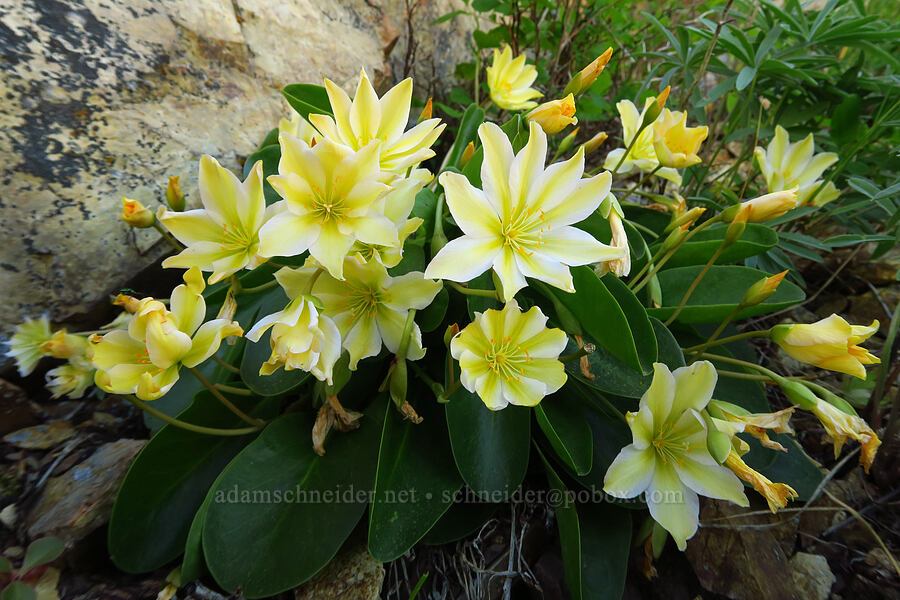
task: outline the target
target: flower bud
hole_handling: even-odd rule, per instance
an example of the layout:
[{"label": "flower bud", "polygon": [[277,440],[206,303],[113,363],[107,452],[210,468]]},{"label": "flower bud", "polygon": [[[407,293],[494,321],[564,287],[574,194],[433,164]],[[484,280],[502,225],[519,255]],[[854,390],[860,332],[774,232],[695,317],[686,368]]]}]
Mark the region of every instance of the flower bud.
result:
[{"label": "flower bud", "polygon": [[740,303],[742,307],[754,306],[763,302],[772,296],[775,292],[788,271],[786,270],[773,276],[764,278],[754,284],[748,289]]},{"label": "flower bud", "polygon": [[798,205],[798,199],[796,189],[791,189],[767,194],[730,207],[723,212],[722,219],[731,220],[742,210],[748,210],[747,223],[757,223],[767,221],[781,216],[794,208]]},{"label": "flower bud", "polygon": [[563,154],[569,151],[574,144],[575,140],[580,128],[576,127],[562,140],[559,146],[557,151],[557,155]]},{"label": "flower bud", "polygon": [[587,91],[602,72],[612,56],[613,49],[610,47],[603,53],[573,77],[566,87],[563,93],[581,95]]},{"label": "flower bud", "polygon": [[812,410],[821,400],[806,386],[798,382],[779,377],[776,382],[791,402],[796,405],[805,410]]},{"label": "flower bud", "polygon": [[739,210],[728,226],[722,243],[723,247],[729,246],[738,240],[746,229],[747,220],[749,216],[749,209],[745,207]]},{"label": "flower bud", "polygon": [[113,301],[113,305],[122,306],[128,313],[133,314],[137,312],[140,307],[140,300],[128,295],[120,293],[115,298]]},{"label": "flower bud", "polygon": [[445,346],[449,347],[451,340],[459,333],[460,329],[457,323],[453,323],[447,327],[443,338]]},{"label": "flower bud", "polygon": [[146,228],[151,227],[155,223],[156,217],[153,212],[142,205],[139,201],[122,197],[123,207],[119,218],[132,227],[139,228]]},{"label": "flower bud", "polygon": [[408,384],[407,377],[407,363],[405,359],[400,359],[395,362],[390,374],[389,389],[390,396],[395,406],[399,408],[406,404],[407,388]]},{"label": "flower bud", "polygon": [[543,129],[546,134],[554,134],[561,131],[570,124],[577,124],[577,119],[575,116],[576,109],[572,93],[561,99],[546,102],[540,105],[527,114],[527,118],[529,122],[536,122]]},{"label": "flower bud", "polygon": [[674,230],[678,228],[684,229],[688,228],[706,211],[706,207],[695,207],[682,213],[671,221],[669,225],[666,228],[666,232]]},{"label": "flower bud", "polygon": [[585,155],[586,155],[598,149],[608,138],[608,133],[601,131],[595,135],[581,146],[583,150]]},{"label": "flower bud", "polygon": [[170,177],[166,191],[166,199],[168,204],[173,211],[180,212],[185,210],[185,196],[180,186],[178,176]]},{"label": "flower bud", "polygon": [[688,232],[682,227],[676,227],[666,238],[663,242],[661,249],[661,251],[668,251],[680,244]]},{"label": "flower bud", "polygon": [[420,123],[424,121],[432,118],[433,111],[433,107],[432,98],[429,98],[424,107],[417,120],[417,123]]},{"label": "flower bud", "polygon": [[474,155],[475,149],[473,141],[470,141],[466,146],[463,151],[460,158],[459,164],[460,168],[464,167],[471,159]]},{"label": "flower bud", "polygon": [[670,90],[670,86],[668,86],[656,97],[655,102],[649,104],[644,115],[640,128],[643,129],[653,123],[657,119],[664,109]]}]

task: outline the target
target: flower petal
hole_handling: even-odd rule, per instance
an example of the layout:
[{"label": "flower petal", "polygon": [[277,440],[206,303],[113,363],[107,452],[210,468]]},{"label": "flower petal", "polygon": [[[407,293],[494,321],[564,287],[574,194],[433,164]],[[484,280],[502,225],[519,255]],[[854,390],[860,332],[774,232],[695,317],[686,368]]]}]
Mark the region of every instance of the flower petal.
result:
[{"label": "flower petal", "polygon": [[492,203],[488,201],[484,193],[470,184],[466,177],[458,173],[444,172],[439,177],[440,184],[444,187],[446,202],[455,221],[462,231],[467,235],[479,237],[492,237],[499,236],[499,230],[501,219]]},{"label": "flower petal", "polygon": [[502,249],[502,240],[497,237],[486,237],[462,236],[451,241],[440,250],[431,261],[424,272],[424,277],[428,279],[444,279],[460,282],[469,281],[489,269]]},{"label": "flower petal", "polygon": [[668,531],[675,541],[679,550],[683,551],[686,547],[686,540],[693,536],[698,528],[699,500],[695,492],[684,485],[678,477],[671,465],[657,463],[656,470],[646,491],[645,498],[651,515],[662,527]]},{"label": "flower petal", "polygon": [[656,452],[652,448],[638,449],[632,444],[622,448],[608,469],[604,478],[604,490],[607,494],[619,498],[632,498],[638,496],[647,489],[654,475],[656,467]]},{"label": "flower petal", "polygon": [[679,415],[688,409],[701,410],[705,408],[712,396],[717,380],[717,374],[714,366],[708,361],[697,361],[689,366],[677,368],[672,374],[675,382],[674,398],[670,414]]},{"label": "flower petal", "polygon": [[731,501],[743,507],[749,506],[749,502],[744,491],[744,487],[740,480],[730,469],[718,464],[703,464],[686,457],[673,466],[680,480],[687,486],[699,494],[707,497]]}]

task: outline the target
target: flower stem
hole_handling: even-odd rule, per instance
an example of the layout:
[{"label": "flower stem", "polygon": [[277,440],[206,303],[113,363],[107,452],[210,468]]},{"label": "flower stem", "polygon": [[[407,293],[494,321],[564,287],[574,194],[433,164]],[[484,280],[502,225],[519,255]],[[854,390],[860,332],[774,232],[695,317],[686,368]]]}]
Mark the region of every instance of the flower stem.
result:
[{"label": "flower stem", "polygon": [[320,266],[314,273],[311,278],[308,285],[306,292],[307,295],[311,295],[314,286],[317,280],[322,274],[325,270],[325,268]]},{"label": "flower stem", "polygon": [[262,420],[251,417],[242,411],[229,400],[205,377],[200,372],[195,366],[188,369],[198,380],[202,384],[227,408],[242,420],[251,425],[258,427],[266,424]]},{"label": "flower stem", "polygon": [[697,275],[685,292],[679,304],[674,312],[664,323],[667,326],[673,322],[678,316],[685,306],[688,300],[696,289],[701,281],[709,271],[714,263],[717,261],[726,247],[724,240],[712,255],[703,268]]},{"label": "flower stem", "polygon": [[175,250],[179,252],[185,249],[165,228],[159,221],[158,219],[154,219],[153,226],[158,232]]},{"label": "flower stem", "polygon": [[711,335],[708,341],[684,349],[685,352],[702,352],[708,347],[721,345],[745,339],[757,337],[762,338],[769,336],[770,330],[753,330],[718,339]]},{"label": "flower stem", "polygon": [[213,428],[191,424],[172,417],[154,408],[133,396],[124,396],[128,401],[140,409],[169,424],[176,427],[198,433],[220,436],[235,436],[251,434],[261,430],[261,426],[232,429]]},{"label": "flower stem", "polygon": [[252,287],[247,288],[241,287],[238,292],[240,294],[251,294],[263,291],[272,287],[278,284],[278,280],[273,279],[270,281],[265,283],[258,286]]},{"label": "flower stem", "polygon": [[620,203],[626,200],[631,195],[640,187],[650,179],[650,177],[657,173],[662,167],[662,165],[657,165],[654,169],[648,172],[626,192],[624,196],[620,199]]},{"label": "flower stem", "polygon": [[743,307],[741,304],[738,304],[726,317],[719,325],[713,333],[707,340],[705,343],[701,344],[699,349],[695,350],[693,355],[691,357],[691,362],[695,361],[699,356],[702,353],[711,345],[712,345],[725,328],[734,318]]},{"label": "flower stem", "polygon": [[577,351],[566,355],[560,356],[558,360],[563,363],[571,362],[577,360],[594,352],[596,349],[595,345],[591,343],[586,343]]},{"label": "flower stem", "polygon": [[230,364],[217,356],[217,355],[213,354],[211,358],[217,363],[224,368],[229,371],[236,374],[240,374],[240,369]]},{"label": "flower stem", "polygon": [[466,295],[485,297],[493,298],[499,301],[500,299],[496,291],[492,290],[486,290],[469,288],[452,281],[444,280],[444,283],[460,293]]},{"label": "flower stem", "polygon": [[775,380],[782,377],[774,372],[760,365],[746,361],[716,354],[704,353],[699,354],[698,358],[703,358],[737,365],[749,368],[759,371],[767,375],[770,379]]},{"label": "flower stem", "polygon": [[253,392],[247,389],[235,387],[228,385],[220,383],[215,383],[215,388],[221,391],[237,395],[248,396],[252,396],[255,394]]},{"label": "flower stem", "polygon": [[[716,369],[719,375],[731,378],[770,382],[771,378],[765,375],[757,375],[720,369]],[[804,377],[800,376],[791,376],[783,379],[804,381]]]},{"label": "flower stem", "polygon": [[[679,249],[695,235],[704,229],[719,221],[718,215],[698,225],[660,259],[636,286],[631,289],[635,294],[646,285],[649,281],[675,253]],[[662,251],[658,251],[648,262],[645,268],[656,260],[660,255]],[[640,274],[634,279],[636,282]]]},{"label": "flower stem", "polygon": [[409,364],[418,377],[431,389],[437,399],[439,400],[445,391],[443,386],[428,375],[416,362],[412,361]]}]

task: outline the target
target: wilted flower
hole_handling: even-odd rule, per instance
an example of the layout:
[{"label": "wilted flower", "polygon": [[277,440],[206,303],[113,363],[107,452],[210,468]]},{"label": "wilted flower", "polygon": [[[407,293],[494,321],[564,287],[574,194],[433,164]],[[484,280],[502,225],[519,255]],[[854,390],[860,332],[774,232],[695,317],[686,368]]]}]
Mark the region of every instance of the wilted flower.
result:
[{"label": "wilted flower", "polygon": [[336,278],[341,279],[344,259],[356,241],[383,246],[399,246],[397,225],[376,209],[375,202],[390,187],[378,180],[382,174],[378,161],[380,142],[374,141],[357,152],[326,137],[312,148],[286,133],[279,136],[282,150],[278,175],[269,176],[268,181],[284,200],[271,205],[281,211],[266,222],[260,230],[260,254],[266,257],[299,255],[306,250]]},{"label": "wilted flower", "polygon": [[790,189],[796,189],[799,205],[807,205],[811,200],[814,205],[821,206],[835,199],[840,195],[832,182],[828,182],[822,190],[812,199],[812,195],[823,182],[819,178],[824,171],[838,160],[838,155],[830,152],[814,154],[814,139],[811,133],[799,142],[790,143],[788,132],[781,125],[776,125],[774,137],[765,150],[761,147],[756,147],[754,153],[758,164],[766,180],[769,193]]},{"label": "wilted flower", "polygon": [[193,267],[212,272],[208,283],[215,283],[245,268],[254,269],[266,260],[259,255],[260,243],[259,232],[263,224],[277,209],[266,207],[263,190],[262,161],[256,163],[243,183],[230,171],[221,166],[213,157],[204,154],[199,162],[199,189],[203,208],[181,212],[160,209],[159,219],[174,236],[187,247],[178,254],[163,260],[163,267],[189,268]]},{"label": "wilted flower", "polygon": [[49,320],[45,315],[36,320],[27,317],[24,323],[18,325],[8,343],[9,349],[6,356],[15,360],[19,374],[23,377],[28,375],[32,372],[39,361],[45,354],[41,347],[50,340],[53,334],[51,330]]},{"label": "wilted flower", "polygon": [[708,130],[706,126],[688,128],[686,124],[687,112],[675,112],[665,109],[659,119],[653,124],[653,145],[659,163],[665,167],[680,168],[685,168],[701,162],[698,152],[701,144],[707,137]]},{"label": "wilted flower", "polygon": [[[296,298],[307,293],[319,300],[322,307],[319,313],[332,319],[340,332],[343,347],[348,350],[350,357],[350,369],[355,370],[359,360],[379,353],[383,344],[394,354],[398,350],[409,309],[422,310],[430,304],[441,288],[440,283],[423,278],[422,272],[412,272],[396,277],[389,276],[384,266],[378,262],[371,260],[364,264],[352,257],[346,259],[344,269],[345,280],[339,280],[326,273],[316,274],[320,266],[311,261],[299,269],[280,269],[275,276],[290,298]],[[420,360],[425,354],[418,325],[413,324],[406,359]],[[309,283],[317,276],[311,288]]]},{"label": "wilted flower", "polygon": [[723,463],[742,480],[748,483],[761,495],[766,499],[769,508],[773,513],[786,506],[787,502],[798,497],[798,493],[789,485],[782,483],[774,483],[763,475],[747,465],[733,448]]},{"label": "wilted flower", "polygon": [[467,282],[492,267],[502,282],[504,300],[508,301],[526,285],[525,277],[535,278],[570,292],[575,292],[569,267],[618,259],[627,251],[600,243],[589,234],[572,226],[592,214],[610,191],[611,177],[608,172],[583,180],[584,154],[579,150],[573,158],[544,169],[547,147],[546,135],[536,123],[530,124],[530,139],[518,155],[514,155],[510,141],[499,127],[491,123],[485,123],[478,129],[484,152],[481,174],[483,191],[473,187],[463,175],[444,171],[440,177],[451,213],[464,234],[445,245],[426,268],[425,277]]},{"label": "wilted flower", "polygon": [[260,368],[259,375],[269,375],[283,366],[285,370],[299,369],[311,373],[319,380],[331,384],[333,367],[341,352],[341,337],[338,328],[330,318],[319,314],[312,301],[308,297],[300,296],[289,302],[283,311],[262,317],[244,337],[257,343],[265,331],[272,327],[270,341],[272,352],[270,358]]},{"label": "wilted flower", "polygon": [[712,400],[709,405],[710,411],[717,410],[725,421],[740,424],[743,431],[752,435],[760,441],[763,446],[777,450],[786,451],[782,445],[773,441],[768,437],[767,430],[771,430],[776,433],[783,433],[794,434],[789,422],[794,410],[793,406],[773,413],[751,413],[745,409],[732,403],[716,400]]},{"label": "wilted flower", "polygon": [[381,145],[377,149],[381,168],[392,173],[401,173],[413,166],[436,155],[431,147],[445,127],[438,119],[426,119],[404,133],[409,117],[413,83],[411,78],[404,79],[379,99],[363,69],[353,100],[339,86],[325,78],[325,85],[334,115],[309,114],[309,120],[323,135],[337,143],[345,145],[354,150],[362,150],[374,140],[381,140]]},{"label": "wilted flower", "polygon": [[541,104],[528,113],[526,117],[529,122],[535,122],[540,125],[543,130],[546,134],[555,134],[572,124],[577,124],[578,120],[574,117],[576,110],[573,96],[571,93],[562,99],[549,101]]},{"label": "wilted flower", "polygon": [[523,53],[513,60],[511,48],[507,45],[501,51],[495,48],[493,52],[493,64],[485,69],[491,99],[496,106],[508,110],[527,110],[538,106],[533,100],[541,96],[540,92],[530,87],[537,77],[537,71],[534,65],[526,64],[526,57]]},{"label": "wilted flower", "polygon": [[611,271],[618,277],[623,277],[628,275],[631,269],[631,256],[626,232],[623,225],[624,213],[614,195],[610,192],[597,211],[610,222],[611,234],[611,247],[623,249],[625,252],[623,257],[602,263],[597,270],[601,275]]},{"label": "wilted flower", "polygon": [[859,416],[844,411],[824,400],[819,399],[811,411],[816,415],[824,427],[834,446],[834,456],[837,457],[848,438],[858,441],[862,448],[859,462],[863,465],[866,472],[868,472],[881,442],[874,430]]},{"label": "wilted flower", "polygon": [[76,357],[66,363],[47,372],[46,377],[46,387],[51,391],[53,399],[65,396],[74,399],[81,398],[87,389],[94,381],[95,370],[92,364],[83,357]]},{"label": "wilted flower", "polygon": [[83,355],[87,347],[87,337],[67,333],[64,328],[53,333],[51,337],[41,345],[41,350],[44,355],[60,359],[68,359]]},{"label": "wilted flower", "polygon": [[217,319],[204,323],[206,304],[201,292],[205,287],[202,275],[196,266],[184,273],[184,283],[173,290],[168,309],[162,302],[149,298],[140,300],[127,330],[117,329],[101,336],[96,334],[90,338],[91,344],[89,354],[96,369],[95,382],[104,391],[119,394],[135,393],[140,400],[153,400],[167,393],[178,379],[180,366],[193,367],[203,362],[217,351],[223,338],[243,334],[238,322]]},{"label": "wilted flower", "polygon": [[878,358],[859,345],[879,330],[879,323],[876,319],[870,326],[859,326],[851,325],[838,315],[834,314],[813,324],[786,324],[773,327],[770,336],[786,353],[795,359],[821,368],[848,374],[861,379],[866,379],[866,371],[864,365],[881,363]]},{"label": "wilted flower", "polygon": [[[657,99],[652,97],[647,99],[643,110],[639,113],[635,105],[629,100],[620,101],[616,105],[622,125],[624,147],[612,150],[606,157],[603,168],[609,170],[614,170],[631,144],[631,149],[616,172],[628,175],[635,168],[648,172],[653,171],[659,164],[653,142],[654,136],[653,127],[649,126],[642,130],[635,142],[635,137],[650,108],[656,105]],[[656,172],[659,176],[671,181],[676,185],[681,185],[682,177],[675,168],[663,167]]]},{"label": "wilted flower", "polygon": [[556,392],[567,381],[564,365],[557,359],[567,344],[567,336],[563,330],[546,328],[547,318],[537,306],[523,313],[515,300],[510,300],[501,311],[490,309],[482,313],[476,312],[474,320],[455,336],[450,343],[451,355],[460,362],[460,381],[466,389],[478,395],[490,410],[500,410],[508,405],[535,406],[547,395]]},{"label": "wilted flower", "polygon": [[739,479],[714,459],[707,448],[707,425],[700,413],[710,401],[717,379],[715,368],[707,361],[699,361],[688,367],[681,367],[672,372],[663,363],[655,363],[653,381],[641,399],[638,412],[629,412],[626,416],[633,435],[633,443],[623,448],[608,470],[604,482],[604,490],[615,497],[630,498],[643,494],[652,517],[672,535],[680,550],[685,550],[687,539],[693,536],[698,526],[699,494],[709,497],[728,500],[745,507],[749,504]]}]

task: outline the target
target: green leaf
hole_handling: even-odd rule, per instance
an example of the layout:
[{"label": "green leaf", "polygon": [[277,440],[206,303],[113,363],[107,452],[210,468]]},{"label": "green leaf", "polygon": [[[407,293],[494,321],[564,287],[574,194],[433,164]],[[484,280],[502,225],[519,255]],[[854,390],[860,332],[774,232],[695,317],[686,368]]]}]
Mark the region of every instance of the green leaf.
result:
[{"label": "green leaf", "polygon": [[485,111],[475,104],[469,105],[460,121],[457,136],[451,149],[446,158],[446,165],[456,167],[458,167],[460,158],[468,143],[476,139],[479,126],[484,122],[485,115]]},{"label": "green leaf", "polygon": [[12,565],[9,560],[2,556],[0,556],[0,574],[8,573],[12,571]]},{"label": "green leaf", "polygon": [[627,285],[612,273],[607,273],[600,280],[615,298],[619,306],[625,315],[631,331],[641,368],[645,373],[652,371],[652,364],[657,361],[658,353],[657,340],[645,308],[629,289]]},{"label": "green leaf", "polygon": [[736,87],[737,91],[741,91],[747,87],[755,77],[757,72],[755,67],[745,66],[739,73],[736,80]]},{"label": "green leaf", "polygon": [[579,475],[587,474],[591,470],[593,454],[592,432],[585,419],[579,398],[573,395],[571,383],[567,383],[560,391],[545,398],[534,409],[536,420],[559,458],[572,470]]},{"label": "green leaf", "polygon": [[[617,358],[608,350],[601,345],[595,344],[596,350],[587,356],[590,372],[592,379],[585,377],[581,371],[580,361],[571,361],[565,364],[566,371],[569,377],[573,377],[593,388],[605,393],[632,398],[639,398],[649,386],[653,374],[644,374],[627,365]],[[571,354],[579,350],[579,346],[571,339],[562,354]],[[585,344],[594,343],[593,338],[586,334],[583,338]]]},{"label": "green leaf", "polygon": [[798,502],[805,502],[809,500],[821,482],[824,476],[821,466],[816,461],[809,457],[793,437],[785,434],[776,434],[771,436],[773,440],[782,444],[788,452],[769,451],[770,454],[774,455],[774,459],[767,467],[760,469],[761,473],[771,480],[777,482],[787,482],[798,494]]},{"label": "green leaf", "polygon": [[424,231],[426,240],[430,240],[433,236],[437,198],[434,193],[430,188],[424,188],[417,193],[411,216],[424,219],[423,225],[420,227],[419,232]]},{"label": "green leaf", "polygon": [[428,333],[438,328],[442,323],[447,311],[449,304],[449,294],[445,288],[441,288],[430,305],[424,309],[416,312],[415,321],[419,326],[422,333]]},{"label": "green leaf", "polygon": [[445,14],[429,23],[429,26],[434,26],[445,22],[457,16],[466,14],[466,10],[455,10]]},{"label": "green leaf", "polygon": [[499,508],[500,504],[484,502],[468,502],[464,500],[453,504],[450,508],[423,538],[421,542],[428,545],[441,545],[457,541],[464,538],[478,530]]},{"label": "green leaf", "polygon": [[[678,317],[682,323],[696,323],[717,322],[723,320],[735,309],[749,287],[770,274],[752,268],[734,265],[714,265],[696,288]],[[667,319],[674,311],[686,291],[703,267],[698,265],[665,270],[658,274],[664,307],[647,310],[649,314],[660,319]],[[773,312],[801,302],[805,297],[804,291],[790,281],[782,281],[774,295],[761,304],[742,309],[736,316],[735,320]]]},{"label": "green leaf", "polygon": [[[128,471],[120,488],[112,511],[108,533],[109,552],[114,563],[122,570],[131,573],[149,572],[173,560],[182,552],[194,514],[202,503],[211,484],[228,462],[255,436],[209,436],[167,425],[156,434],[140,452]],[[221,428],[235,428],[247,426],[208,392],[198,393],[191,406],[179,415],[179,419],[198,425]],[[260,417],[272,417],[277,407],[270,402],[260,403],[259,399],[242,397],[229,398],[240,408]]]},{"label": "green leaf", "polygon": [[265,146],[248,156],[244,163],[243,172],[243,178],[246,179],[257,161],[262,161],[263,165],[263,170],[264,194],[267,206],[281,200],[280,196],[268,182],[267,177],[278,173],[278,167],[281,157],[281,149],[279,144],[276,143]]},{"label": "green leaf", "polygon": [[437,406],[420,384],[411,397],[424,398],[417,408],[424,421],[416,425],[392,408],[386,411],[378,458],[373,499],[369,513],[368,548],[373,557],[380,562],[389,562],[401,556],[423,537],[450,507],[463,482],[456,470],[443,417]]},{"label": "green leaf", "polygon": [[309,579],[330,561],[356,525],[365,509],[374,478],[380,432],[387,400],[381,396],[365,412],[359,429],[348,433],[335,432],[325,441],[326,454],[320,457],[313,450],[310,437],[315,416],[305,413],[286,414],[272,423],[229,464],[218,481],[203,528],[203,547],[210,572],[223,589],[234,591],[240,587],[247,598],[263,598],[290,589]]},{"label": "green leaf", "polygon": [[541,455],[547,471],[548,482],[554,493],[553,497],[556,501],[553,505],[556,514],[566,579],[573,599],[608,600],[618,600],[623,596],[632,534],[632,519],[629,511],[606,502],[576,502],[577,496],[572,495],[544,457]]},{"label": "green leaf", "polygon": [[664,363],[671,370],[685,366],[685,358],[677,339],[673,335],[669,329],[659,320],[651,317],[650,321],[657,340],[658,348],[658,361]]},{"label": "green leaf", "polygon": [[206,566],[202,546],[202,529],[213,495],[216,484],[215,481],[210,488],[203,502],[195,514],[189,529],[185,544],[184,554],[181,567],[181,580],[182,584],[195,581],[206,573]]},{"label": "green leaf", "polygon": [[[674,268],[695,265],[705,265],[720,246],[728,227],[723,225],[711,227],[700,231],[686,243],[669,259],[664,268]],[[777,244],[779,240],[778,235],[774,230],[765,225],[748,223],[743,233],[739,239],[723,251],[715,264],[724,264],[733,263],[765,252]],[[659,246],[654,246],[653,251],[657,250]]]},{"label": "green leaf", "polygon": [[530,429],[530,410],[524,407],[510,406],[498,411],[490,411],[478,397],[460,386],[446,405],[447,426],[454,458],[458,469],[465,483],[476,493],[511,493],[518,488],[524,478],[529,459]]},{"label": "green leaf", "polygon": [[[261,365],[268,360],[271,354],[271,328],[262,335],[258,342],[252,342],[248,340],[240,367],[242,380],[251,391],[262,396],[277,396],[292,390],[307,380],[310,374],[301,370],[286,370],[282,367],[270,375],[259,375]],[[281,310],[288,304],[289,300],[280,286],[276,286],[258,294],[263,295],[258,315],[262,317]]]},{"label": "green leaf", "polygon": [[318,114],[333,115],[326,89],[322,86],[307,84],[290,84],[283,88],[282,93],[288,102],[303,118],[308,120],[309,113]]},{"label": "green leaf", "polygon": [[26,552],[20,572],[24,574],[36,567],[47,564],[57,559],[62,553],[64,549],[63,543],[59,538],[53,537],[47,537],[36,540],[29,545]]},{"label": "green leaf", "polygon": [[13,581],[3,591],[2,595],[0,595],[0,600],[37,600],[37,595],[34,589],[29,585],[19,581]]},{"label": "green leaf", "polygon": [[[643,372],[643,367],[628,318],[619,303],[617,295],[624,296],[617,287],[617,291],[614,295],[589,266],[571,268],[576,293],[570,293],[552,287],[552,291],[580,322],[585,332],[593,341],[606,349],[614,356],[637,372]],[[629,313],[636,314],[629,302]],[[646,313],[641,320],[646,322],[649,329]],[[655,360],[655,339],[653,352]],[[647,348],[646,355],[651,352]]]}]

